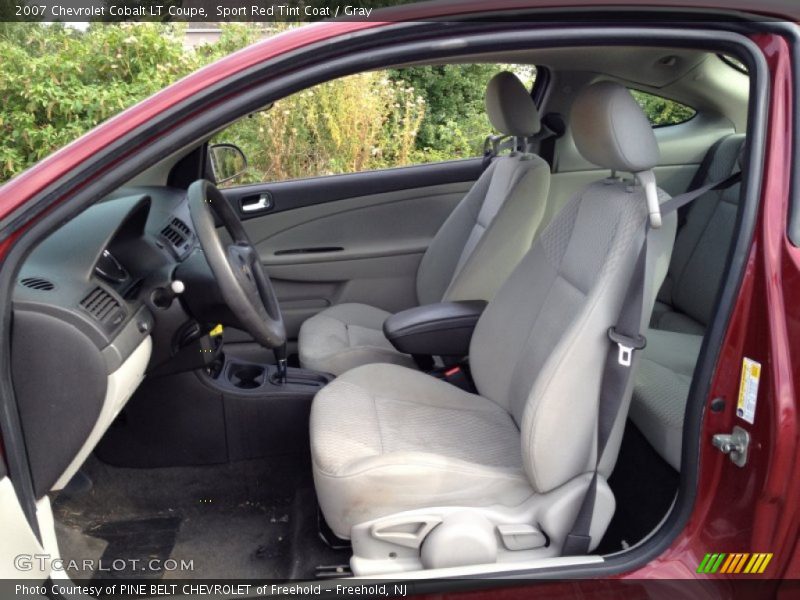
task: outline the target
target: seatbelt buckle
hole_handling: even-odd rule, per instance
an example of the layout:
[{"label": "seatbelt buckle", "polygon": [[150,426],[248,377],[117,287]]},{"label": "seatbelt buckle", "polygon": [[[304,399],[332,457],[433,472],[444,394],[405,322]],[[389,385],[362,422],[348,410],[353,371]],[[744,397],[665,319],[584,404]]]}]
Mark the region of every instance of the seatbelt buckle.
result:
[{"label": "seatbelt buckle", "polygon": [[646,347],[646,337],[640,334],[634,337],[628,336],[617,332],[616,328],[612,326],[608,330],[608,336],[610,340],[618,345],[618,363],[623,366],[630,367],[632,363],[633,354],[634,350],[640,350]]},{"label": "seatbelt buckle", "polygon": [[453,385],[467,392],[474,393],[475,389],[470,379],[470,378],[461,366],[455,366],[450,368],[449,368],[443,372],[444,380]]}]

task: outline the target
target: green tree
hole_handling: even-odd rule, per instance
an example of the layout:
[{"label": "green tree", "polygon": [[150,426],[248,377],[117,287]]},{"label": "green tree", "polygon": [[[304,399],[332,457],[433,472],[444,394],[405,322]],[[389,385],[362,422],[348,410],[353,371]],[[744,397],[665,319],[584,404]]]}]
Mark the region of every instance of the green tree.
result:
[{"label": "green tree", "polygon": [[474,155],[479,154],[481,142],[491,131],[484,109],[484,96],[488,81],[497,70],[497,65],[485,64],[443,65],[407,68],[390,71],[390,77],[415,91],[424,99],[427,109],[416,139],[416,149],[431,159],[443,159]]},{"label": "green tree", "polygon": [[6,179],[87,131],[99,123],[197,68],[200,63],[194,55],[184,52],[178,27],[149,24],[92,25],[86,33],[59,25],[13,24],[0,35],[0,54],[3,58],[0,76],[0,96],[4,101],[4,109],[0,115],[0,131],[3,141],[0,151],[0,179]]},{"label": "green tree", "polygon": [[479,155],[482,150],[483,140],[493,131],[485,113],[485,98],[486,88],[491,77],[502,70],[510,70],[519,76],[525,85],[530,89],[535,79],[535,66],[475,63],[412,67],[390,71],[390,76],[410,87],[423,98],[427,109],[416,140],[416,148],[427,160],[460,158]]}]

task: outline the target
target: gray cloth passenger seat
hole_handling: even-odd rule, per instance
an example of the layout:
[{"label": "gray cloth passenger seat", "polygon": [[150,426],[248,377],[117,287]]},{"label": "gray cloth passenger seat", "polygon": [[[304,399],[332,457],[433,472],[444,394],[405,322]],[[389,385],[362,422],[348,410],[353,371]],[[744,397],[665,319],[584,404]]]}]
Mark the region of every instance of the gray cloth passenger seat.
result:
[{"label": "gray cloth passenger seat", "polygon": [[[416,280],[417,299],[419,305],[458,300],[490,300],[529,249],[542,224],[550,187],[550,167],[540,156],[516,151],[495,159],[454,209],[432,240],[419,265]],[[382,332],[383,323],[390,313],[378,307],[360,303],[341,303],[324,310],[306,320],[301,327],[298,341],[300,362],[303,367],[339,375],[353,368],[370,363],[390,363],[415,368],[415,362],[411,356],[397,351]],[[499,133],[524,140],[537,134],[541,127],[537,108],[529,92],[518,78],[510,72],[501,72],[492,78],[487,88],[486,109],[490,121]]]},{"label": "gray cloth passenger seat", "polygon": [[[689,205],[684,224],[679,229],[666,279],[659,293],[647,335],[647,346],[642,353],[641,363],[636,379],[630,417],[659,454],[675,469],[680,470],[684,414],[690,385],[704,334],[712,316],[734,232],[738,208],[740,185],[736,184],[725,190],[708,192]],[[707,169],[701,165],[700,177],[693,181],[690,189],[695,189],[712,182],[724,179],[738,170],[745,140],[744,134],[734,134],[726,137],[712,147],[703,162]]]}]

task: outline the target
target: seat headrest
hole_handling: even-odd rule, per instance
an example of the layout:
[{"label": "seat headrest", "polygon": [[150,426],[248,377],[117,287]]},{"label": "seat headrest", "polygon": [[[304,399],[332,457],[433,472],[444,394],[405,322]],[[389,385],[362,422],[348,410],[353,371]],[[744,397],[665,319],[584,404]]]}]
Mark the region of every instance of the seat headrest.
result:
[{"label": "seat headrest", "polygon": [[650,123],[639,105],[625,87],[617,83],[605,81],[593,84],[583,89],[575,100],[571,112],[571,125],[575,144],[584,158],[597,165],[609,169],[637,173],[650,170],[658,164],[660,156],[658,145]]},{"label": "seat headrest", "polygon": [[492,77],[488,84],[485,99],[486,110],[490,121],[494,128],[504,135],[523,137],[531,137],[540,131],[541,125],[538,110],[529,92],[517,76],[505,70]]}]

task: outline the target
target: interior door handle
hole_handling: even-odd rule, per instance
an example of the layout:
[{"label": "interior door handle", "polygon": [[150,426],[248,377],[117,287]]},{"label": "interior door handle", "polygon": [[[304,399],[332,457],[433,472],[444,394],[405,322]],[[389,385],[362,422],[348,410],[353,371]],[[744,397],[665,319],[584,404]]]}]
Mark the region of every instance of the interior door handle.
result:
[{"label": "interior door handle", "polygon": [[240,202],[241,211],[246,214],[249,214],[268,211],[273,208],[274,204],[272,196],[270,193],[266,192],[256,196],[251,196],[243,197]]}]

